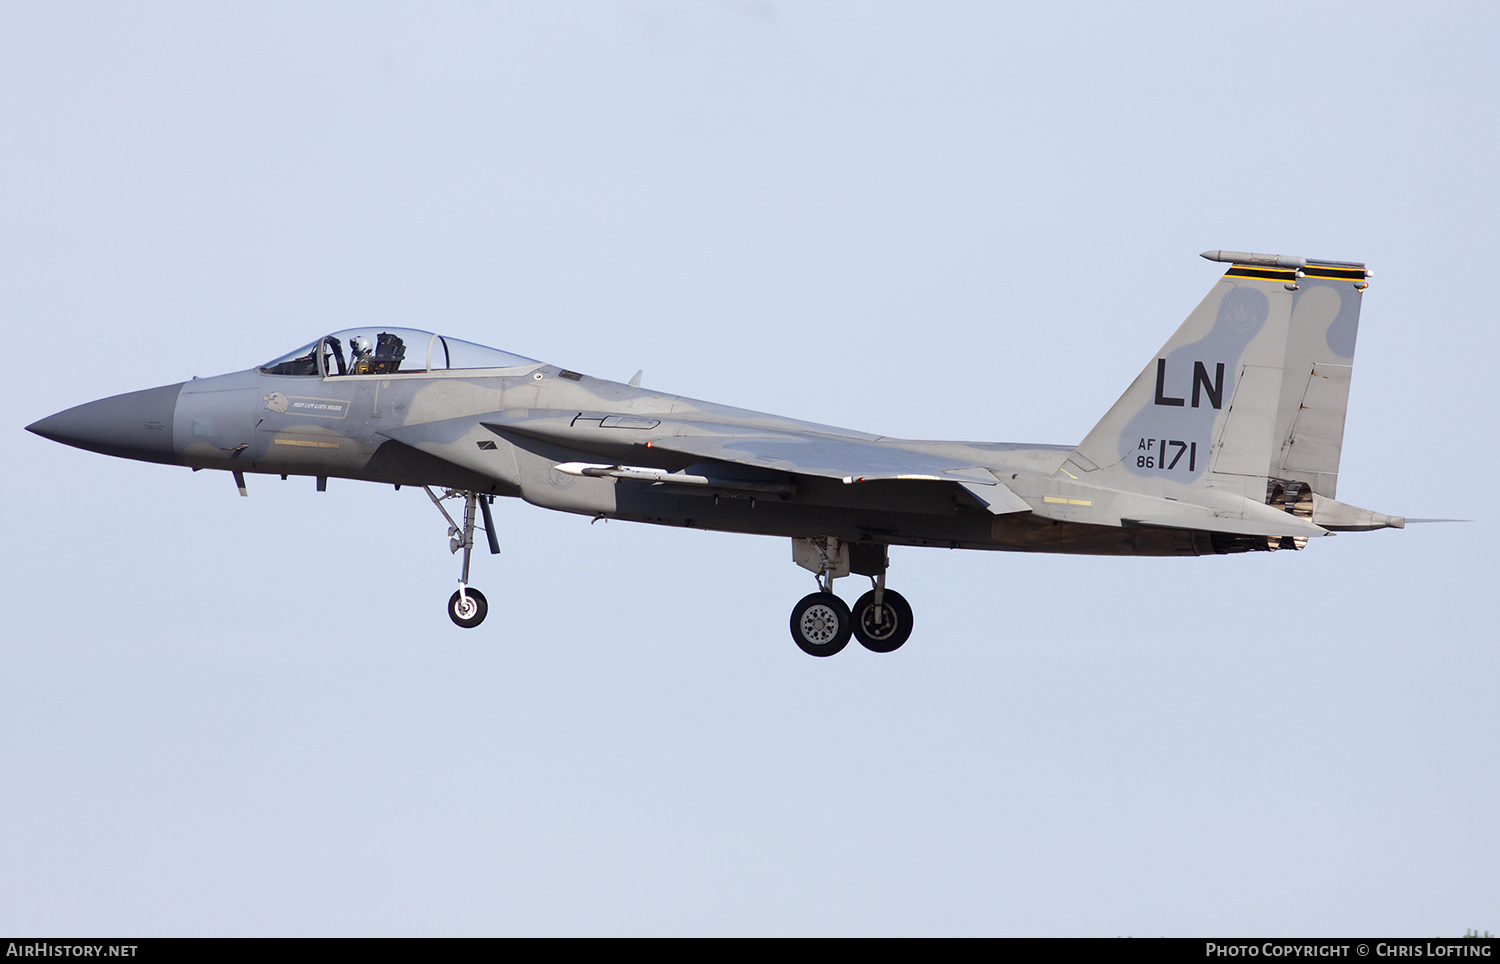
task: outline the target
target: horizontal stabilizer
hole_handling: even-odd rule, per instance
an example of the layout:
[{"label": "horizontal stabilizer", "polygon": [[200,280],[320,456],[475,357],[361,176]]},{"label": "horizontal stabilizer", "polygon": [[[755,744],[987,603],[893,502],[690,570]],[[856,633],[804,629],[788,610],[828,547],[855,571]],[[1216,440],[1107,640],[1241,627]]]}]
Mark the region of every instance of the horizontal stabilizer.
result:
[{"label": "horizontal stabilizer", "polygon": [[1383,528],[1403,528],[1408,520],[1402,517],[1386,515],[1343,503],[1314,493],[1312,497],[1312,521],[1318,525],[1331,530],[1346,531],[1368,531]]},{"label": "horizontal stabilizer", "polygon": [[1326,530],[1313,524],[1304,522],[1286,513],[1286,520],[1241,519],[1204,515],[1188,515],[1152,518],[1122,519],[1122,523],[1127,526],[1183,529],[1246,536],[1260,536],[1278,538],[1288,537],[1299,538],[1324,536],[1331,534]]}]

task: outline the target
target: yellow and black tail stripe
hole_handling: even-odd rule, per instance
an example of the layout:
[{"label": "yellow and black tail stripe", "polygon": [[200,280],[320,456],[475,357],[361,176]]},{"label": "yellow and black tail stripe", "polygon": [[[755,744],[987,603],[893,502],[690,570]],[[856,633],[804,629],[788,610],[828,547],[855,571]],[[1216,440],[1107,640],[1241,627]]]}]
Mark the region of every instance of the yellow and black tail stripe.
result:
[{"label": "yellow and black tail stripe", "polygon": [[1226,273],[1224,277],[1261,279],[1295,283],[1297,279],[1297,270],[1258,266],[1235,264]]},{"label": "yellow and black tail stripe", "polygon": [[1366,276],[1366,270],[1362,267],[1320,265],[1309,263],[1303,270],[1304,275],[1309,278],[1335,279],[1344,280],[1363,281]]}]

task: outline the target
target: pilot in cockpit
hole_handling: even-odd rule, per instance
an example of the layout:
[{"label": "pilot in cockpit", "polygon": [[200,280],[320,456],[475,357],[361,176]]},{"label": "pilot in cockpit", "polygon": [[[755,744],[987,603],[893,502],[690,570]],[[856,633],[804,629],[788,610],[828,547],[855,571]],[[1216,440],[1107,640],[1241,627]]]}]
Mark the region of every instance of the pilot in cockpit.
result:
[{"label": "pilot in cockpit", "polygon": [[373,369],[373,347],[369,339],[362,335],[358,335],[350,340],[351,358],[349,368],[349,374],[369,374]]}]

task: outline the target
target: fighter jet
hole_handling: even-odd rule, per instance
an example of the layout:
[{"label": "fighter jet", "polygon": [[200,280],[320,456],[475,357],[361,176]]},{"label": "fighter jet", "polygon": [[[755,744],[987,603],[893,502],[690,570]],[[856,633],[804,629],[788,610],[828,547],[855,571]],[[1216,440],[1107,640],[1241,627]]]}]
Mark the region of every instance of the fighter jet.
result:
[{"label": "fighter jet", "polygon": [[[37,435],[88,450],[131,459],[230,472],[243,495],[248,474],[312,475],[321,491],[330,477],[422,487],[447,520],[451,551],[463,554],[458,588],[448,601],[448,615],[459,627],[476,628],[487,615],[487,599],[468,582],[478,515],[491,552],[500,551],[490,506],[497,495],[588,517],[790,538],[793,561],[815,575],[818,588],[793,607],[789,628],[796,645],[814,657],[838,654],[853,637],[872,652],[894,652],[913,632],[912,608],[886,581],[890,546],[1170,557],[1295,549],[1333,532],[1404,527],[1405,520],[1335,501],[1336,487],[1361,301],[1371,276],[1362,263],[1212,250],[1201,256],[1230,266],[1104,416],[1077,446],[905,440],[756,412],[644,389],[638,376],[625,385],[431,332],[388,328],[335,331],[252,369],[90,401],[27,426]],[[850,607],[833,592],[835,580],[852,574],[868,577],[872,586]]]}]

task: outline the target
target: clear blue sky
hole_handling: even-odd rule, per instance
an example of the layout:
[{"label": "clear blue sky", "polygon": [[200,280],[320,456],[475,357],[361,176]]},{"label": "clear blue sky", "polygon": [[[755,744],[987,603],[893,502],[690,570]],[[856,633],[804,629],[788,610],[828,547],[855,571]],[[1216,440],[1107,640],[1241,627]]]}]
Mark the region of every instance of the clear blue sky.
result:
[{"label": "clear blue sky", "polygon": [[[1492,5],[1033,5],[722,2],[463,4],[77,4],[0,2],[0,292],[13,413],[1,480],[0,932],[43,934],[1457,934],[1500,927],[1497,658],[1492,510],[1496,465],[1497,13]],[[900,653],[808,660],[786,636],[787,611],[813,585],[783,540],[602,524],[513,503],[496,506],[504,555],[475,562],[490,621],[464,634],[443,615],[457,572],[440,518],[419,491],[255,477],[244,500],[226,475],[113,460],[42,441],[21,426],[83,400],[253,366],[333,329],[372,324],[428,328],[622,381],[643,366],[648,387],[897,436],[1073,444],[1087,432],[1222,271],[1196,255],[1212,247],[1364,261],[1370,264],[1339,493],[1378,512],[1478,520],[1323,540],[1300,554],[1128,561],[896,549],[890,579],[915,605],[917,633]]]}]

